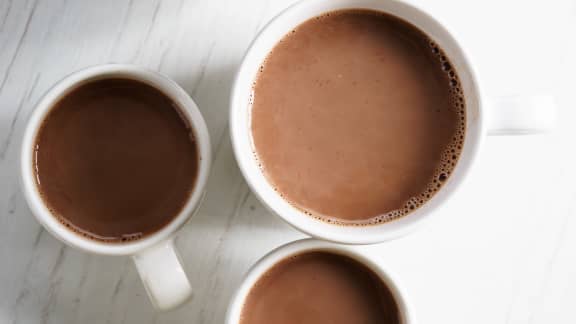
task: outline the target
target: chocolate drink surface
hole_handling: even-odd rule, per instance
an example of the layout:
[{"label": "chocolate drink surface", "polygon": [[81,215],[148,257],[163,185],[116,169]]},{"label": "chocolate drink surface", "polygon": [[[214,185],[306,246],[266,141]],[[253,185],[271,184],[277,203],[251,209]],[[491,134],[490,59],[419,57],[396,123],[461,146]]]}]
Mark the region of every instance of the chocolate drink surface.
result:
[{"label": "chocolate drink surface", "polygon": [[424,33],[410,24],[393,16],[369,10],[350,9],[328,13],[305,22],[286,35],[271,51],[263,63],[254,83],[251,113],[251,131],[256,156],[268,181],[286,201],[311,216],[327,222],[343,225],[368,225],[381,223],[401,217],[420,207],[440,189],[455,167],[462,149],[466,121],[464,100],[458,76],[442,50]]},{"label": "chocolate drink surface", "polygon": [[124,79],[105,79],[87,82],[70,91],[49,111],[36,137],[34,165],[38,188],[43,199],[52,212],[62,223],[78,233],[93,240],[109,242],[123,242],[141,238],[160,230],[177,216],[188,199],[194,186],[198,171],[198,153],[194,137],[189,125],[181,116],[176,104],[162,92],[151,86],[139,81]]},{"label": "chocolate drink surface", "polygon": [[246,299],[241,315],[240,324],[315,324],[319,323],[342,324],[356,323],[369,324],[402,324],[399,309],[392,293],[382,280],[369,269],[357,261],[345,256],[326,252],[306,252],[281,261],[265,273],[251,289]]}]

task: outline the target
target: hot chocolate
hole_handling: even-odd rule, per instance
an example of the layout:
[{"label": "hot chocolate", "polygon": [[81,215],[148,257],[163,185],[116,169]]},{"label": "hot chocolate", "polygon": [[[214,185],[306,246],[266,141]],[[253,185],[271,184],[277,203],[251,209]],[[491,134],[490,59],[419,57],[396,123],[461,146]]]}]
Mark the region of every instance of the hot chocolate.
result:
[{"label": "hot chocolate", "polygon": [[366,10],[344,10],[328,13],[303,23],[288,34],[274,47],[262,65],[255,81],[252,103],[251,128],[255,152],[265,176],[284,199],[307,214],[328,222],[347,225],[368,225],[387,221],[406,215],[429,200],[448,178],[456,165],[464,142],[465,108],[459,79],[443,51],[424,33],[409,23],[387,14]]}]

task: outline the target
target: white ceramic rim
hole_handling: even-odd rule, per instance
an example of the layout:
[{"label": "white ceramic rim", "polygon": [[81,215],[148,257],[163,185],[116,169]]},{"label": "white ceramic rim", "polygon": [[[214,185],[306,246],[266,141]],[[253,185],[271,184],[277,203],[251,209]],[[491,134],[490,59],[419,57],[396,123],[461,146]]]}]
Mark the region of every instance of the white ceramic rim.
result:
[{"label": "white ceramic rim", "polygon": [[[128,255],[136,253],[167,239],[184,225],[200,202],[208,178],[211,161],[211,150],[209,134],[203,118],[197,106],[187,93],[177,84],[168,78],[156,72],[138,66],[121,64],[105,64],[86,68],[71,74],[60,81],[48,91],[37,104],[28,121],[23,138],[20,161],[21,177],[21,186],[26,200],[32,212],[45,229],[64,242],[72,246],[91,252],[110,255]],[[34,143],[38,131],[46,115],[57,101],[74,89],[85,82],[116,77],[138,80],[155,87],[174,101],[190,125],[196,140],[199,158],[198,174],[193,192],[179,214],[167,225],[155,233],[132,242],[113,243],[97,242],[68,229],[53,215],[43,201],[37,188],[33,166]]]},{"label": "white ceramic rim", "polygon": [[305,239],[291,242],[273,250],[259,260],[247,273],[232,298],[226,316],[226,324],[239,324],[242,310],[246,298],[252,288],[259,278],[272,267],[288,257],[308,252],[322,251],[347,256],[363,264],[376,274],[382,280],[392,293],[396,301],[403,324],[410,324],[415,323],[413,309],[406,297],[407,295],[403,290],[397,277],[384,267],[380,261],[375,261],[373,257],[350,246],[345,246],[314,239]]},{"label": "white ceramic rim", "polygon": [[[371,244],[399,237],[410,232],[430,218],[429,216],[447,201],[461,184],[475,160],[485,133],[484,113],[482,109],[481,95],[476,76],[467,55],[444,25],[415,5],[395,0],[307,0],[296,3],[279,14],[265,26],[251,44],[238,70],[233,87],[230,106],[230,125],[233,147],[239,167],[252,191],[271,211],[299,230],[312,236],[330,241],[348,244]],[[465,97],[467,118],[465,141],[462,152],[456,167],[440,191],[435,194],[428,202],[410,214],[395,220],[378,225],[362,226],[345,226],[330,224],[315,219],[305,214],[287,202],[274,190],[261,171],[255,158],[250,129],[250,111],[249,102],[252,95],[252,86],[257,69],[267,54],[282,36],[301,23],[322,13],[345,8],[363,8],[385,12],[404,19],[422,30],[436,42],[445,52],[459,76]]]}]

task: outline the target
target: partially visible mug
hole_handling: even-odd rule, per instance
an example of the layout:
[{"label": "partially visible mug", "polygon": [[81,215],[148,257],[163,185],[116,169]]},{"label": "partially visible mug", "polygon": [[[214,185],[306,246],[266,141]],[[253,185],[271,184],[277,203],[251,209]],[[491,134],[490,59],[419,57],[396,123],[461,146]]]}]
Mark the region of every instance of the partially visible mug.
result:
[{"label": "partially visible mug", "polygon": [[[46,93],[36,106],[27,124],[22,142],[20,168],[21,176],[21,186],[26,200],[32,212],[47,231],[68,245],[89,252],[107,255],[124,255],[132,257],[152,303],[159,310],[171,309],[185,302],[191,294],[191,287],[174,245],[174,238],[178,230],[183,226],[200,204],[209,173],[211,157],[209,134],[202,116],[196,105],[186,92],[174,82],[161,74],[132,65],[108,64],[83,69],[64,78]],[[159,91],[174,103],[179,115],[188,126],[194,137],[198,157],[196,178],[193,188],[177,215],[169,222],[156,231],[139,239],[125,242],[103,242],[87,238],[63,224],[51,210],[44,200],[38,187],[33,163],[35,151],[36,138],[46,117],[53,107],[64,97],[88,82],[108,79],[122,79],[138,81]]]},{"label": "partially visible mug", "polygon": [[[270,305],[268,309],[258,302],[254,305],[259,312],[278,312],[270,317],[281,316],[284,322],[291,322],[285,318],[291,314],[297,318],[311,314],[321,317],[326,316],[330,317],[338,312],[332,308],[338,306],[322,307],[331,303],[327,300],[318,300],[318,298],[345,298],[350,296],[334,295],[352,287],[354,294],[362,298],[362,293],[356,289],[374,288],[381,283],[387,291],[374,294],[380,297],[374,297],[372,292],[366,293],[367,302],[378,304],[382,303],[381,307],[389,308],[385,314],[389,321],[404,324],[411,324],[416,322],[414,312],[406,292],[397,277],[392,274],[381,262],[354,247],[341,245],[313,239],[303,239],[286,244],[270,252],[259,260],[247,273],[230,301],[226,317],[226,324],[239,324],[253,315],[259,318],[260,322],[265,320],[266,314],[247,314],[243,312],[251,312],[249,302],[253,289],[275,289],[267,284],[277,284],[281,281],[294,284],[290,291],[292,297],[278,296],[278,291],[270,292],[271,298],[261,302],[276,303],[278,297],[289,305],[284,308],[280,305]],[[311,270],[310,265],[319,254],[336,255],[336,258],[329,257],[318,262],[321,266],[338,267],[345,263],[340,263],[337,258],[342,257],[350,259],[373,274],[380,283],[373,282],[367,285],[356,282],[341,282],[344,278],[352,279],[354,274],[358,274],[358,269],[334,268],[335,272],[327,273],[327,278],[322,278],[322,273],[314,272],[314,275],[306,276]],[[304,275],[306,280],[311,280],[315,283],[332,284],[334,287],[321,287],[322,292],[317,296],[309,296],[310,291],[306,291],[306,282],[299,283],[293,275]],[[289,272],[283,267],[283,262],[297,260],[297,258],[306,255],[310,256],[303,265],[308,268],[299,273],[293,270]],[[276,275],[269,273],[274,271],[275,266],[279,267],[277,272],[282,276],[280,280],[276,277],[259,287],[260,280]],[[354,307],[359,300],[351,301],[341,301],[342,305]],[[359,309],[348,309],[343,311],[347,317],[356,311],[363,312]],[[390,305],[389,297],[393,298],[394,309],[389,309]],[[369,298],[386,298],[382,300],[373,300]],[[310,297],[309,303],[303,299]],[[342,316],[338,320],[345,321]],[[309,317],[308,322],[314,321]]]},{"label": "partially visible mug", "polygon": [[[549,130],[553,127],[555,119],[555,105],[554,98],[547,96],[512,97],[491,99],[484,96],[471,63],[458,42],[443,24],[415,5],[395,0],[312,0],[299,2],[285,10],[265,26],[249,48],[237,73],[233,88],[230,106],[230,123],[232,143],[238,164],[248,184],[259,199],[276,214],[298,229],[314,237],[336,242],[351,244],[366,244],[379,242],[404,235],[428,219],[453,195],[471,169],[486,135],[530,134]],[[452,172],[443,185],[428,201],[399,218],[365,226],[353,226],[331,223],[312,217],[283,198],[281,193],[269,182],[258,162],[251,128],[252,120],[251,102],[259,95],[254,92],[254,82],[267,56],[281,39],[307,20],[334,11],[344,9],[367,9],[395,16],[417,27],[444,51],[459,78],[466,109],[465,134],[460,156]]]}]

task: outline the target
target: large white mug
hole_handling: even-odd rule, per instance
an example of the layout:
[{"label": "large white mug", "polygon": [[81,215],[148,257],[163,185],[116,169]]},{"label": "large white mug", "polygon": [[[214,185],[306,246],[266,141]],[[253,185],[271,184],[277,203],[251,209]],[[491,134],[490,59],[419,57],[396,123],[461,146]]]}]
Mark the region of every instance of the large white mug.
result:
[{"label": "large white mug", "polygon": [[[471,63],[459,44],[446,27],[424,11],[413,4],[395,0],[311,0],[299,2],[283,11],[266,25],[250,46],[239,68],[233,87],[230,106],[230,125],[232,142],[238,164],[248,184],[257,197],[276,214],[298,229],[312,236],[336,242],[352,244],[366,244],[379,242],[404,235],[428,219],[450,197],[461,184],[475,160],[485,136],[489,134],[529,134],[552,129],[555,119],[555,104],[553,98],[548,96],[510,97],[489,100],[483,96]],[[311,217],[302,212],[283,199],[267,180],[259,167],[254,152],[251,130],[251,99],[253,95],[253,84],[259,68],[267,55],[283,36],[305,21],[331,11],[350,8],[359,8],[375,10],[396,16],[412,24],[424,32],[442,48],[454,67],[460,79],[465,99],[467,117],[465,139],[460,158],[452,174],[443,186],[429,201],[406,216],[392,221],[370,226],[346,226],[330,224]]]},{"label": "large white mug", "polygon": [[[208,176],[211,160],[211,149],[208,131],[202,116],[196,105],[186,92],[173,81],[162,75],[136,66],[115,64],[109,64],[87,68],[67,76],[48,91],[38,103],[29,120],[24,133],[21,152],[21,186],[26,200],[32,212],[45,229],[66,244],[90,252],[108,255],[123,255],[132,256],[150,299],[157,309],[164,310],[173,308],[183,303],[191,294],[191,287],[174,246],[174,236],[192,215],[200,203]],[[159,90],[174,102],[182,116],[190,125],[196,141],[199,155],[198,174],[193,190],[181,211],[172,221],[156,232],[138,240],[119,243],[106,243],[88,239],[67,228],[51,212],[40,195],[36,182],[32,163],[36,136],[43,121],[50,109],[64,96],[86,82],[109,78],[120,78],[136,80],[147,84]]]},{"label": "large white mug", "polygon": [[326,252],[345,256],[351,258],[370,269],[382,281],[392,294],[397,305],[400,318],[402,324],[411,324],[415,323],[415,316],[400,282],[392,273],[383,266],[382,262],[359,250],[355,247],[345,246],[313,239],[303,239],[286,244],[270,252],[256,263],[248,272],[231,300],[226,317],[226,324],[237,324],[241,323],[241,319],[243,307],[248,296],[252,288],[263,275],[275,265],[282,261],[296,255],[308,252]]}]

